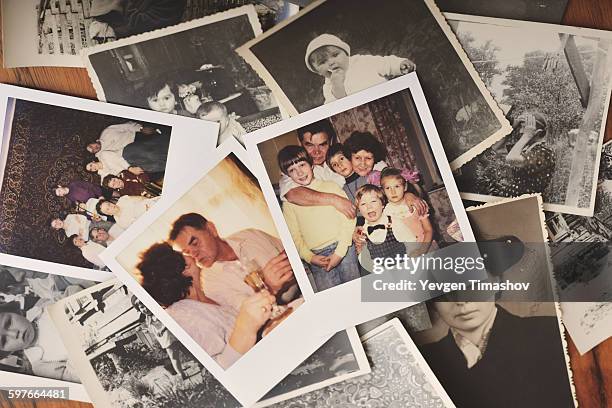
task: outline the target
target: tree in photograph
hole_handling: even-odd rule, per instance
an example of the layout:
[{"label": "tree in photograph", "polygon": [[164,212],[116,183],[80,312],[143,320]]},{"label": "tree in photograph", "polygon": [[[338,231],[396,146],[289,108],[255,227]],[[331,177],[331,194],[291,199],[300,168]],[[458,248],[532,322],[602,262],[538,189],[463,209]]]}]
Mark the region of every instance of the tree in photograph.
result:
[{"label": "tree in photograph", "polygon": [[[502,103],[514,106],[514,111],[519,112],[535,109],[541,112],[549,118],[556,131],[553,137],[579,127],[585,111],[580,102],[580,96],[566,60],[562,57],[557,59],[554,64],[549,63],[551,58],[556,58],[542,51],[536,51],[525,54],[522,65],[511,66],[507,67],[507,76],[503,83],[508,87],[504,92]],[[591,53],[583,47],[581,54],[585,57],[585,68],[592,68]]]},{"label": "tree in photograph", "polygon": [[497,56],[500,49],[499,47],[493,44],[492,40],[488,40],[483,44],[479,46],[475,45],[475,37],[469,32],[461,32],[459,35],[459,39],[462,46],[468,55],[469,59],[474,65],[479,75],[487,87],[490,87],[494,78],[503,72],[499,69],[499,62]]}]

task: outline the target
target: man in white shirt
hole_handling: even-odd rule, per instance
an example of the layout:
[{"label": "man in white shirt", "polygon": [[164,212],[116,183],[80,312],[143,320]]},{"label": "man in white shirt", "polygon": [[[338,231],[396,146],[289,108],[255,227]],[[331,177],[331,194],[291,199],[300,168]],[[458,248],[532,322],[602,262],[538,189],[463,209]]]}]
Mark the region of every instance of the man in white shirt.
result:
[{"label": "man in white shirt", "polygon": [[138,175],[142,170],[138,163],[134,166],[124,156],[124,149],[135,142],[137,132],[154,137],[156,130],[149,127],[144,127],[140,124],[133,122],[112,125],[103,130],[98,140],[87,145],[87,151],[95,155],[100,164],[95,165],[95,161],[87,164],[87,171],[97,171],[100,175],[102,179],[109,174],[117,175],[124,170],[129,170]]},{"label": "man in white shirt", "polygon": [[112,151],[122,156],[123,149],[129,144],[134,142],[136,133],[143,130],[143,126],[134,122],[128,122],[121,124],[117,124],[109,126],[103,130],[98,140],[87,145],[87,150],[98,157],[98,154],[103,151]]},{"label": "man in white shirt", "polygon": [[197,212],[181,215],[174,223],[168,240],[185,255],[195,259],[202,269],[201,276],[202,288],[206,295],[221,305],[230,306],[236,313],[244,300],[255,293],[243,280],[254,267],[260,269],[262,277],[272,295],[282,294],[283,300],[290,300],[298,290],[297,285],[293,284],[294,274],[280,240],[262,231],[254,229],[245,229],[222,239],[218,234],[215,225]]}]

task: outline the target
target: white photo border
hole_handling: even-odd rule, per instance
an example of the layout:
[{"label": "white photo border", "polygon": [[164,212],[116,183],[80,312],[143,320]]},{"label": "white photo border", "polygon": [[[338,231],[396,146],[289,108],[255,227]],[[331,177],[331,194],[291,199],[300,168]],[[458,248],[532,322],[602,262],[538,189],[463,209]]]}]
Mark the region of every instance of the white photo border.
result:
[{"label": "white photo border", "polygon": [[[137,108],[123,106],[36,90],[4,84],[0,84],[0,190],[3,185],[7,158],[10,145],[11,135],[4,134],[7,109],[9,99],[27,101],[102,115],[108,115],[131,120],[160,124],[172,128],[165,173],[165,184],[161,201],[166,195],[171,196],[175,194],[175,186],[189,171],[189,164],[194,165],[199,162],[215,148],[219,126],[217,123],[199,120]],[[91,271],[92,269],[19,256],[24,260],[20,267],[30,264],[51,274],[65,275],[69,270],[75,273]],[[104,272],[111,277],[111,273]]]},{"label": "white photo border", "polygon": [[368,374],[372,371],[362,343],[355,327],[346,329],[346,332],[358,365],[359,369],[349,373],[332,377],[322,381],[282,394],[261,401],[252,406],[252,408],[262,408],[271,406],[274,404],[306,394],[310,392],[360,376]]},{"label": "white photo border", "polygon": [[[186,332],[148,293],[116,259],[131,242],[139,236],[166,211],[170,208],[200,180],[205,176],[230,154],[234,154],[255,175],[245,152],[236,139],[229,139],[209,155],[209,161],[202,164],[200,170],[179,182],[177,188],[180,192],[165,200],[161,199],[158,204],[139,219],[101,254],[101,258],[115,274],[192,353],[202,364],[243,405],[249,406],[255,403],[329,339],[332,333],[324,332],[315,327],[310,298],[303,290],[308,279],[299,261],[289,255],[289,259],[305,300],[281,325],[267,335],[264,341],[260,341],[230,367],[225,370],[189,336]],[[266,367],[266,375],[261,375],[261,367]],[[292,249],[283,240],[283,244],[287,250]],[[303,335],[306,327],[309,335]]]},{"label": "white photo border", "polygon": [[[411,73],[306,112],[299,115],[251,133],[245,139],[248,154],[273,217],[278,227],[279,233],[290,259],[295,260],[292,265],[298,264],[301,272],[298,276],[306,273],[273,190],[272,184],[257,147],[258,144],[282,135],[304,126],[398,92],[409,91],[415,103],[416,108],[446,189],[455,215],[466,242],[474,242],[475,238],[464,208],[447,159],[416,73]],[[315,297],[313,305],[319,315],[328,317],[321,324],[328,334],[353,326],[416,304],[415,302],[361,302],[361,279],[356,279],[315,294],[310,284],[302,287],[302,293],[308,292],[308,297]]]},{"label": "white photo border", "polygon": [[[548,33],[564,33],[577,36],[604,39],[612,41],[612,32],[603,30],[535,22],[504,19],[452,13],[444,13],[444,17],[449,21],[495,25],[500,26],[518,28],[522,27],[533,31],[538,30]],[[595,158],[593,179],[589,207],[580,207],[568,206],[564,204],[552,204],[544,202],[542,207],[546,211],[564,213],[592,217],[594,213],[596,191],[601,155],[599,154],[602,150],[611,98],[612,94],[612,78],[609,81],[598,137],[597,154]],[[482,202],[493,202],[507,197],[496,196],[474,193],[461,192],[461,198],[468,200]],[[609,54],[609,61],[612,58]]]},{"label": "white photo border", "polygon": [[[2,380],[2,386],[8,388],[33,387],[47,387],[68,388],[68,399],[86,402],[92,402],[85,388],[82,384],[66,381],[42,377],[33,375],[0,370],[0,376]],[[0,254],[0,265],[5,266],[13,267],[45,273],[52,275],[63,276],[91,281],[97,283],[103,282],[113,277],[112,274],[93,270],[76,271],[68,270],[61,272],[51,272],[45,269],[44,265],[29,263],[27,259],[4,254]]]}]

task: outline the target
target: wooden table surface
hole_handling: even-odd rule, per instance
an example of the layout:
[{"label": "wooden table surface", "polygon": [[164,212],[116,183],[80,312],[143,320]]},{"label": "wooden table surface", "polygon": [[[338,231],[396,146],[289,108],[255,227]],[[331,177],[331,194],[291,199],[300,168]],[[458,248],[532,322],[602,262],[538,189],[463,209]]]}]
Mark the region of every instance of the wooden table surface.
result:
[{"label": "wooden table surface", "polygon": [[[612,337],[581,357],[568,335],[569,351],[578,401],[581,408],[595,408],[612,407]],[[85,69],[37,67],[35,68],[5,69],[0,68],[0,82],[18,85],[87,98],[95,99],[95,93]],[[570,0],[563,22],[567,25],[608,30],[612,30],[612,0]],[[32,407],[43,408],[91,408],[91,405],[72,401],[9,401],[4,394],[0,393],[0,408],[28,408]],[[605,140],[612,140],[612,109],[608,114],[608,119]]]}]

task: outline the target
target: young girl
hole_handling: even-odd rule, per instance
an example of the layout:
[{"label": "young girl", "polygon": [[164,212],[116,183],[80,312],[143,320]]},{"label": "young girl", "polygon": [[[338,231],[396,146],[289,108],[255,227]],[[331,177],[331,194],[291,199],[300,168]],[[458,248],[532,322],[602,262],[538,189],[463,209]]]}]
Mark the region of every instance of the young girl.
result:
[{"label": "young girl", "polygon": [[387,201],[383,214],[391,218],[393,230],[396,237],[399,241],[408,243],[409,242],[419,243],[419,245],[411,245],[409,255],[416,256],[429,252],[432,245],[433,229],[429,218],[429,214],[419,216],[414,208],[407,205],[404,199],[404,195],[408,192],[418,195],[416,191],[408,191],[408,188],[413,188],[409,180],[411,180],[411,174],[403,174],[407,171],[402,171],[396,168],[388,167],[381,172],[380,179],[380,184]]}]

